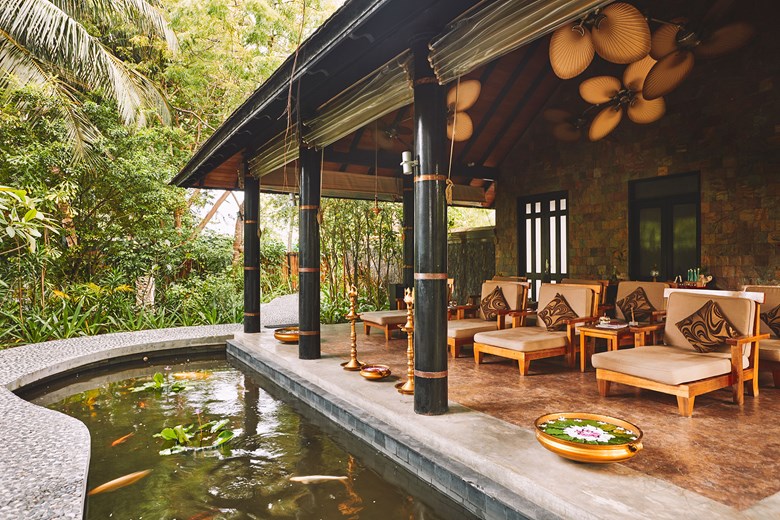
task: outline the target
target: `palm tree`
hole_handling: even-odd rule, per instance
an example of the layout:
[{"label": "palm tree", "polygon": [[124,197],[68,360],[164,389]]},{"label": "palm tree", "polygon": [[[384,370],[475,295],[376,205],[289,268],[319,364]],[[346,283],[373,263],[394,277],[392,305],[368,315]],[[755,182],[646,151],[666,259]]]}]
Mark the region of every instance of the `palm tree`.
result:
[{"label": "palm tree", "polygon": [[76,92],[80,90],[98,90],[116,102],[120,115],[126,124],[145,124],[144,108],[153,108],[164,123],[170,123],[170,114],[164,97],[148,79],[128,67],[89,32],[85,24],[109,25],[118,22],[128,23],[147,35],[164,39],[169,49],[177,50],[177,41],[155,0],[99,0],[0,0],[0,95],[21,87],[36,85],[49,95],[59,100],[68,129],[68,137],[73,146],[75,156],[83,158],[99,134],[82,110]]}]

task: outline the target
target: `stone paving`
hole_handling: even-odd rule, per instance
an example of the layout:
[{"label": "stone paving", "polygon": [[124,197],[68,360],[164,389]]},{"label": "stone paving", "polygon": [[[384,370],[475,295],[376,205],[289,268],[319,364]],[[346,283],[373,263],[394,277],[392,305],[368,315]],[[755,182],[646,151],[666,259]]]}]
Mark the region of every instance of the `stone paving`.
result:
[{"label": "stone paving", "polygon": [[90,453],[90,434],[83,423],[66,415],[31,404],[17,397],[12,391],[55,374],[113,358],[137,355],[142,357],[146,353],[223,344],[241,329],[240,325],[225,325],[177,328],[112,334],[53,341],[17,347],[0,352],[0,436],[3,440],[3,447],[0,451],[0,519],[56,519],[82,517]]}]

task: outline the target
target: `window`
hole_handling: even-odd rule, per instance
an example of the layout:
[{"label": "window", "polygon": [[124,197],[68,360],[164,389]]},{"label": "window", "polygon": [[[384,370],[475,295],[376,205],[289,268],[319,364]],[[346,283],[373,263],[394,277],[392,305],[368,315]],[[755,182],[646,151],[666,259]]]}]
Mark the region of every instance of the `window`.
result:
[{"label": "window", "polygon": [[632,280],[652,280],[652,271],[658,271],[658,280],[672,280],[679,274],[685,280],[688,269],[699,267],[700,251],[700,182],[698,172],[629,182],[629,275]]},{"label": "window", "polygon": [[518,199],[519,230],[518,253],[518,272],[524,274],[531,283],[531,298],[536,299],[539,287],[543,281],[558,282],[567,275],[567,221],[568,209],[566,192],[557,192]]}]

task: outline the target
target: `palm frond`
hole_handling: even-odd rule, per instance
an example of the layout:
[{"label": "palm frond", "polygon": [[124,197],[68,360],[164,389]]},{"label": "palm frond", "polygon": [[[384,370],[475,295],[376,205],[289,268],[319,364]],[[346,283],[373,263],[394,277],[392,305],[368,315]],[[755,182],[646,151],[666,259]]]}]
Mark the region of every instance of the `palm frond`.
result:
[{"label": "palm frond", "polygon": [[[46,68],[5,33],[0,30],[0,92],[7,94],[20,87],[34,85],[56,100],[66,128],[67,138],[73,151],[74,160],[95,164],[100,158],[94,153],[93,145],[101,135],[81,109],[81,104],[67,84],[49,73]],[[30,113],[33,117],[41,115],[38,107],[28,107],[20,100],[16,105],[17,109]]]},{"label": "palm frond", "polygon": [[156,36],[164,40],[171,51],[176,52],[178,48],[178,41],[175,34],[169,25],[157,1],[135,0],[50,0],[58,7],[70,16],[78,20],[86,16],[108,23],[117,18],[129,23],[150,36]]},{"label": "palm frond", "polygon": [[71,71],[77,80],[92,89],[99,89],[116,101],[122,119],[128,123],[143,120],[142,109],[144,105],[157,109],[163,121],[170,121],[170,113],[162,95],[147,79],[127,67],[106,49],[77,21],[48,0],[3,0],[5,6],[0,12],[0,29],[39,62],[51,64],[55,67]]}]

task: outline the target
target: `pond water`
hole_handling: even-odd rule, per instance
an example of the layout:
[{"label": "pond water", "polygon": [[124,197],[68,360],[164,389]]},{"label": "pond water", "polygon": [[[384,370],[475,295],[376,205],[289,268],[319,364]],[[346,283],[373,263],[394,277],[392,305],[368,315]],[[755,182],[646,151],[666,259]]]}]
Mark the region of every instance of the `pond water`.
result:
[{"label": "pond water", "polygon": [[[192,361],[168,360],[167,364],[123,369],[119,372],[83,374],[30,400],[76,417],[88,426],[93,440],[88,485],[89,490],[123,476],[146,470],[153,470],[135,483],[87,497],[86,519],[170,519],[193,520],[226,519],[448,519],[475,518],[435,490],[300,403],[282,395],[276,387],[256,374],[245,374],[224,360]],[[192,425],[190,445],[182,452],[164,456],[159,453],[175,445],[174,441],[153,437],[164,429]],[[201,443],[210,446],[221,431],[231,430],[235,437],[215,449],[191,449]],[[347,478],[312,483],[292,482],[290,477],[322,475]],[[131,391],[153,381],[154,373],[163,374],[162,389]],[[212,435],[209,427],[197,432],[198,425],[224,420],[228,421]],[[183,383],[185,388],[175,392],[172,383]]]}]

